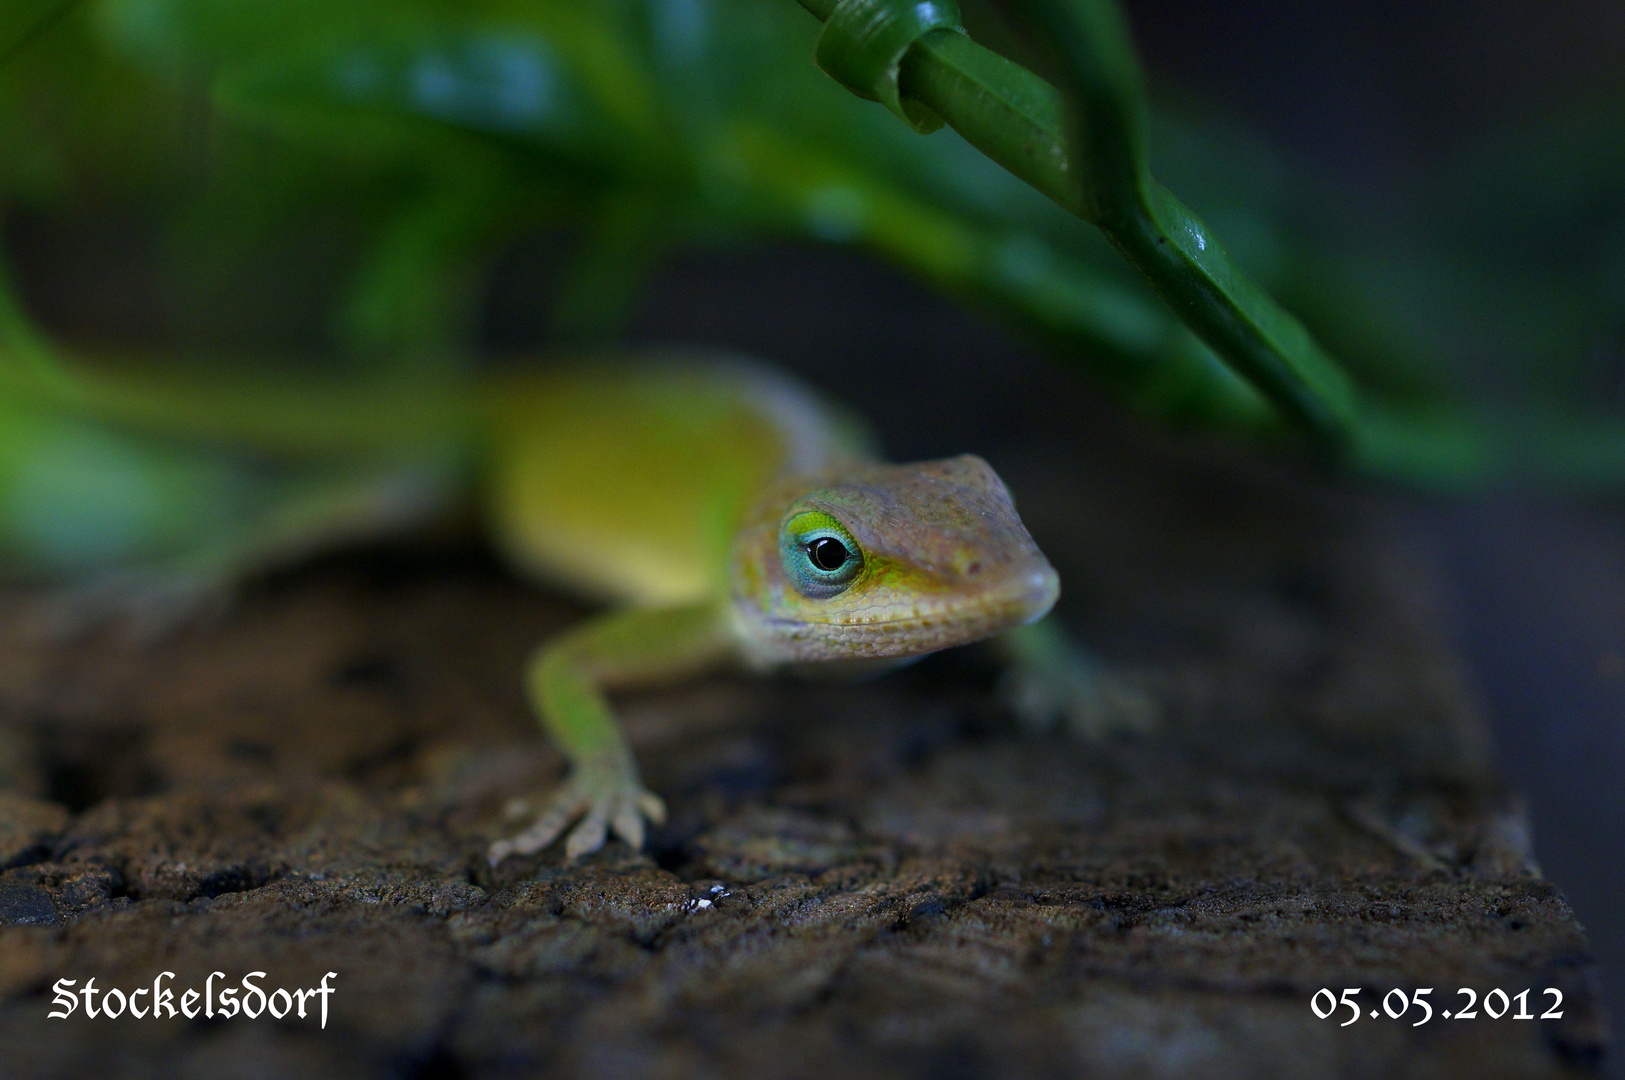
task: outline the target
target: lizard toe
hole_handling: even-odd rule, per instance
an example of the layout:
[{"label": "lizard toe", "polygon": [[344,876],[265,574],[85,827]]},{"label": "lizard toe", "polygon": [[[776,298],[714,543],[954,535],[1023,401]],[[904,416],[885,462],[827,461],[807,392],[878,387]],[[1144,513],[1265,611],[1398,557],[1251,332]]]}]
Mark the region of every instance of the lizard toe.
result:
[{"label": "lizard toe", "polygon": [[508,857],[541,852],[567,833],[565,855],[571,861],[601,849],[612,834],[635,850],[641,849],[646,835],[646,821],[661,825],[667,817],[663,800],[632,780],[611,785],[583,783],[574,779],[565,782],[546,802],[544,812],[522,833],[490,844],[486,857],[493,867]]},{"label": "lizard toe", "polygon": [[567,859],[572,861],[602,848],[607,840],[610,811],[610,804],[606,801],[596,801],[587,811],[583,818],[570,833],[565,844],[565,854]]},{"label": "lizard toe", "polygon": [[645,836],[644,818],[635,798],[623,798],[617,802],[611,821],[611,828],[614,834],[620,838],[634,850],[641,850]]},{"label": "lizard toe", "polygon": [[642,790],[637,795],[637,807],[643,816],[656,825],[663,825],[667,819],[667,810],[663,800],[658,795],[646,790]]},{"label": "lizard toe", "polygon": [[547,802],[543,812],[527,829],[512,837],[494,842],[487,850],[487,859],[492,866],[513,855],[531,855],[548,847],[587,809],[590,801],[572,782],[566,782]]},{"label": "lizard toe", "polygon": [[1161,708],[1156,698],[1130,680],[1115,674],[1102,677],[1089,698],[1070,702],[1066,715],[1069,730],[1077,737],[1096,740],[1116,732],[1146,733],[1161,723]]},{"label": "lizard toe", "polygon": [[1145,733],[1159,725],[1162,710],[1156,698],[1130,676],[1089,664],[1069,664],[1011,670],[1001,685],[1001,695],[1025,729],[1034,735],[1050,732],[1063,722],[1072,736],[1095,741],[1119,732]]}]

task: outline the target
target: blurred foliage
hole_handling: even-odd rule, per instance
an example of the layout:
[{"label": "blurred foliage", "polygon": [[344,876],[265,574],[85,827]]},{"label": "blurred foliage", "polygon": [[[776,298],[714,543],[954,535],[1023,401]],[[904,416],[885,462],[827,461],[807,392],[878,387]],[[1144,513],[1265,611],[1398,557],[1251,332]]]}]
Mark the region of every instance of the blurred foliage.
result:
[{"label": "blurred foliage", "polygon": [[1048,46],[1065,94],[1027,68],[974,41],[965,32],[954,0],[800,0],[825,23],[816,52],[818,64],[859,97],[880,101],[922,133],[948,123],[972,145],[1075,215],[1094,225],[1195,334],[1291,423],[1336,453],[1345,450],[1357,434],[1359,401],[1346,375],[1296,319],[1251,279],[1202,220],[1154,177],[1150,167],[1145,92],[1132,40],[1113,0],[1026,0],[1019,8],[1036,30],[1028,39]]},{"label": "blurred foliage", "polygon": [[[391,0],[86,0],[32,33],[0,69],[0,198],[14,208],[59,217],[107,206],[157,222],[170,291],[188,310],[230,321],[263,294],[268,253],[280,252],[286,277],[331,275],[332,348],[325,362],[407,393],[467,365],[486,266],[517,236],[565,225],[577,239],[554,299],[553,338],[558,344],[614,340],[651,269],[673,248],[766,237],[863,247],[1033,334],[1147,413],[1262,432],[1279,427],[1274,409],[1201,342],[1101,236],[947,130],[920,136],[882,107],[855,98],[811,63],[820,24],[790,0]],[[1363,468],[1433,484],[1509,475],[1616,484],[1625,474],[1620,361],[1625,339],[1625,151],[1617,134],[1622,110],[1600,104],[1595,111],[1488,137],[1423,187],[1401,228],[1372,229],[1373,216],[1254,137],[1190,110],[1159,110],[1147,138],[1158,176],[1201,214],[1246,272],[1282,301],[1352,373],[1363,394],[1354,458]],[[291,259],[289,237],[308,236],[322,258]],[[42,2],[14,33],[19,38],[52,13]],[[116,414],[111,394],[90,396]]]}]

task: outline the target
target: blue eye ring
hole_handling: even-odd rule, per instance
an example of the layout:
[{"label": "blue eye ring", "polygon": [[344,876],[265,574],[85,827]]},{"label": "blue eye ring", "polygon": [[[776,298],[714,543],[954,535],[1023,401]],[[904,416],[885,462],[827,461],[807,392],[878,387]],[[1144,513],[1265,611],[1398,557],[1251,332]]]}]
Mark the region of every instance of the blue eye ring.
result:
[{"label": "blue eye ring", "polygon": [[861,548],[842,525],[830,515],[817,511],[806,511],[790,516],[780,531],[780,556],[787,578],[800,594],[810,599],[827,599],[845,591],[862,572],[864,564]]}]

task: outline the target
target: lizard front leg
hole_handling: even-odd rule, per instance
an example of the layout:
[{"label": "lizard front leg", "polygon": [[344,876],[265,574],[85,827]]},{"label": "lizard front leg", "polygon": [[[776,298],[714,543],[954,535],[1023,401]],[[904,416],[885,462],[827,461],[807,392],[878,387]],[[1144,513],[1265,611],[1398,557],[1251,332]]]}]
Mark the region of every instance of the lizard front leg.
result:
[{"label": "lizard front leg", "polygon": [[548,799],[540,817],[520,835],[493,843],[487,853],[492,866],[510,855],[528,855],[546,848],[576,821],[565,843],[566,856],[573,859],[601,848],[611,831],[636,850],[643,844],[645,819],[659,824],[666,814],[660,798],[642,786],[636,764],[605,696],[605,691],[670,681],[718,667],[734,655],[734,644],[723,606],[715,602],[676,607],[622,610],[600,615],[542,644],[531,660],[526,677],[530,701],[544,727],[564,751],[571,764],[571,775]]},{"label": "lizard front leg", "polygon": [[1098,739],[1118,731],[1144,732],[1156,727],[1161,717],[1161,705],[1145,688],[1071,640],[1052,614],[1035,623],[1007,630],[992,641],[1007,666],[999,690],[1025,727],[1034,732],[1046,732],[1063,720],[1069,732],[1084,739]]}]

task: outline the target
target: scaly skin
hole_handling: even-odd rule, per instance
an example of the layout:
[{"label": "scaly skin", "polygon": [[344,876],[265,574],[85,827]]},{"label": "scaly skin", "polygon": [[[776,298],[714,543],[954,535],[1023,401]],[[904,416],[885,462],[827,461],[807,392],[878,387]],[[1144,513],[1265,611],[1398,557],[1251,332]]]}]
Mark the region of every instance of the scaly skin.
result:
[{"label": "scaly skin", "polygon": [[1149,703],[1081,659],[1048,623],[1033,625],[1056,600],[1056,576],[1023,527],[1003,484],[986,463],[970,455],[908,466],[879,463],[860,425],[795,382],[737,360],[716,359],[537,372],[492,381],[476,394],[281,382],[247,385],[152,376],[125,366],[64,371],[64,394],[0,352],[0,559],[11,569],[70,577],[95,615],[113,607],[164,622],[246,573],[333,542],[384,532],[436,511],[473,474],[496,542],[519,572],[611,608],[539,646],[525,680],[538,719],[567,754],[573,771],[526,831],[490,846],[491,860],[542,850],[564,834],[570,858],[602,847],[611,831],[635,848],[664,807],[643,785],[605,695],[725,666],[871,668],[1000,633],[1013,664],[1010,696],[1031,721],[1067,716],[1084,733],[1146,716]]},{"label": "scaly skin", "polygon": [[874,462],[836,412],[793,382],[732,363],[533,377],[500,385],[491,397],[488,505],[495,533],[515,564],[543,578],[623,605],[540,646],[527,683],[538,716],[572,761],[573,773],[529,829],[490,848],[491,862],[544,849],[580,818],[565,842],[570,858],[600,848],[610,830],[634,847],[642,845],[645,819],[661,821],[664,807],[643,785],[604,696],[607,690],[674,678],[733,663],[759,671],[789,665],[892,662],[969,642],[1042,618],[1059,594],[1057,577],[1022,525],[1006,488],[988,465],[973,455],[907,466]]}]

